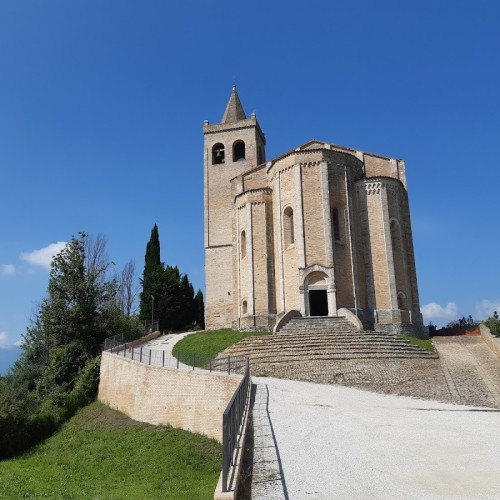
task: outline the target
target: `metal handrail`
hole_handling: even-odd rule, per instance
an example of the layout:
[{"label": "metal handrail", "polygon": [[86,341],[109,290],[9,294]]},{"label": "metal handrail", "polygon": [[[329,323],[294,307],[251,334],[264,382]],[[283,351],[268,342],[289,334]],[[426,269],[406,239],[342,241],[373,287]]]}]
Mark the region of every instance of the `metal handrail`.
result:
[{"label": "metal handrail", "polygon": [[241,436],[242,427],[247,411],[250,394],[251,380],[249,359],[247,357],[247,363],[244,376],[233,396],[225,409],[223,416],[223,430],[222,443],[223,447],[222,470],[222,492],[228,492],[228,475],[230,469],[234,464],[235,453],[239,446],[239,440]]}]

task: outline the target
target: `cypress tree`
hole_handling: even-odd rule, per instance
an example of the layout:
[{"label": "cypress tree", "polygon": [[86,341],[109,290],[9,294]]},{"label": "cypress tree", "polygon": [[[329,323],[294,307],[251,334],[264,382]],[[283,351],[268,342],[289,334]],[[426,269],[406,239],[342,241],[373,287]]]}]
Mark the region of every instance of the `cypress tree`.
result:
[{"label": "cypress tree", "polygon": [[196,309],[196,322],[200,327],[201,329],[205,329],[204,308],[204,302],[203,293],[199,289],[195,297]]},{"label": "cypress tree", "polygon": [[[160,306],[159,301],[162,289],[164,271],[160,256],[160,249],[159,232],[156,223],[151,231],[150,239],[146,247],[144,273],[143,271],[142,283],[143,289],[140,295],[140,311],[139,315],[142,320],[150,321],[153,313],[155,319],[159,319]],[[154,312],[152,309],[154,306]]]}]

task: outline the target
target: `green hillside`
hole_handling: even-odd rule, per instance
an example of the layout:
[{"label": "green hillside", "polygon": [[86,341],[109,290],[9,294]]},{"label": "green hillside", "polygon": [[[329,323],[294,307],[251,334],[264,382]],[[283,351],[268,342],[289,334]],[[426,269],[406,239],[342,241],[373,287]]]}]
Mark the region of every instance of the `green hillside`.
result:
[{"label": "green hillside", "polygon": [[61,499],[208,499],[213,497],[221,465],[221,446],[214,439],[165,426],[155,426],[137,422],[99,403],[94,403],[81,410],[54,435],[23,454],[11,459],[0,461],[0,498],[17,499],[36,499],[40,498]]}]

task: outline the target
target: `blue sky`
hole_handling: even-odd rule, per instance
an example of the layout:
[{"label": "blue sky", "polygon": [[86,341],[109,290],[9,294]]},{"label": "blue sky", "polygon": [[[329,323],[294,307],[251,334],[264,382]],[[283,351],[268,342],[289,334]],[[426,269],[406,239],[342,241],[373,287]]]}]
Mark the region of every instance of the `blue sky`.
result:
[{"label": "blue sky", "polygon": [[498,205],[500,114],[500,30],[500,4],[496,1],[308,1],[133,1],[1,0],[0,5],[0,323],[0,347],[5,348],[18,342],[48,284],[47,252],[32,253],[66,241],[81,230],[107,235],[109,255],[118,269],[133,258],[142,273],[145,246],[154,222],[159,226],[163,260],[187,273],[196,287],[204,288],[202,138],[203,120],[220,121],[234,81],[248,116],[255,111],[267,138],[268,159],[314,138],[406,160],[420,298],[426,319],[441,324],[466,314],[481,318],[500,305]]}]

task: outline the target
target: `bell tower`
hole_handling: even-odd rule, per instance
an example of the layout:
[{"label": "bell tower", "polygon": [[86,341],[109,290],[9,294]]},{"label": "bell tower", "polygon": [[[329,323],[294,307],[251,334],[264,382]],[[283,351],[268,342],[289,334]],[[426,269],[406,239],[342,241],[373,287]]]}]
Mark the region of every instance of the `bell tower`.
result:
[{"label": "bell tower", "polygon": [[206,294],[205,320],[207,329],[230,327],[237,316],[237,305],[235,301],[233,259],[234,246],[232,229],[234,196],[231,192],[231,179],[265,162],[265,137],[254,114],[247,118],[234,85],[220,124],[212,124],[205,120],[203,129],[204,137],[204,232],[205,254]]}]

